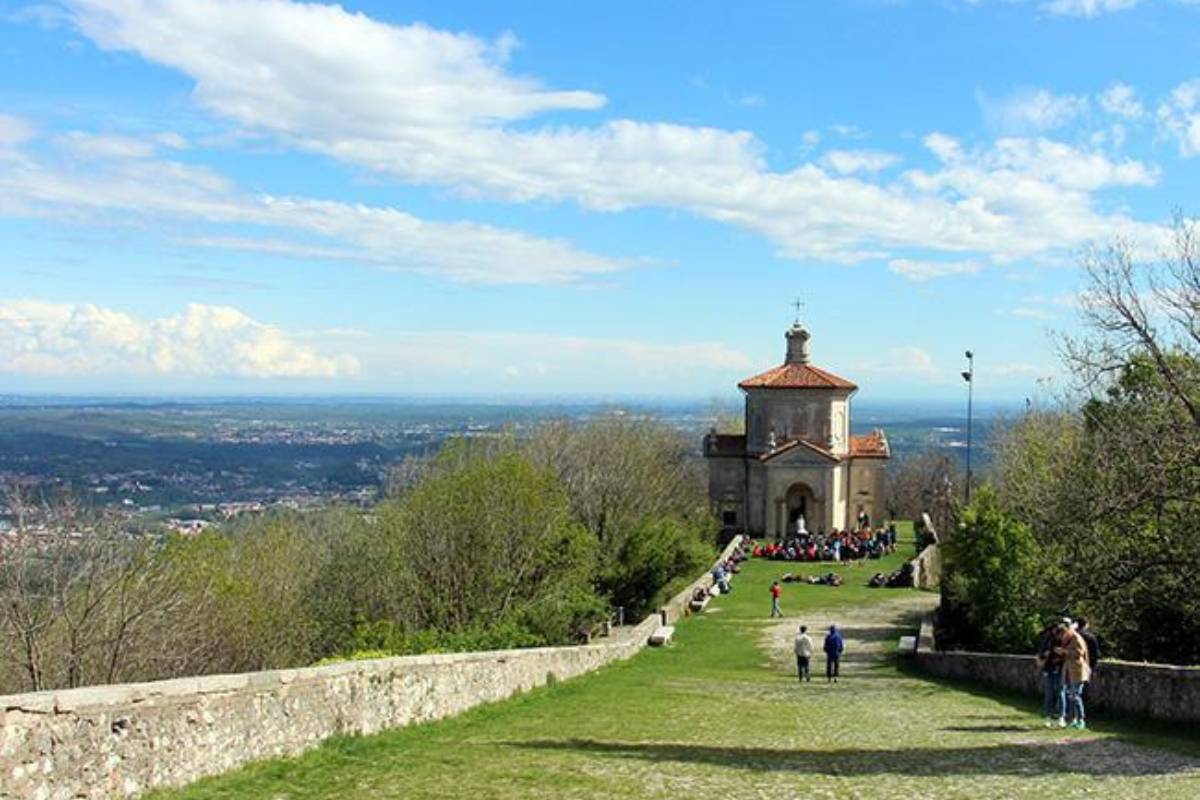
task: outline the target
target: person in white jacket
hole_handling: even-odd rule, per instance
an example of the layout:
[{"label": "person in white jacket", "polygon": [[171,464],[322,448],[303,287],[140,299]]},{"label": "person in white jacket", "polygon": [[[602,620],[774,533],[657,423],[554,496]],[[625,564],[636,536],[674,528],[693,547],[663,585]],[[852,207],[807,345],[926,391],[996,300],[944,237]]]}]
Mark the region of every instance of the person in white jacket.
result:
[{"label": "person in white jacket", "polygon": [[797,659],[798,679],[802,682],[811,680],[809,668],[811,656],[814,648],[813,642],[807,633],[807,626],[801,625],[794,641],[794,651]]}]

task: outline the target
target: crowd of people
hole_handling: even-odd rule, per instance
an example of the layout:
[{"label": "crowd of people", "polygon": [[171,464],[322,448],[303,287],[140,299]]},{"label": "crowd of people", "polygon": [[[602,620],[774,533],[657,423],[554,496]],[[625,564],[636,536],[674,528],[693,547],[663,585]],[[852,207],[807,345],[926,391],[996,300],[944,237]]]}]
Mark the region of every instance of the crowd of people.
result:
[{"label": "crowd of people", "polygon": [[1044,697],[1045,727],[1061,727],[1086,728],[1087,689],[1093,670],[1099,659],[1099,642],[1089,629],[1086,619],[1072,620],[1067,616],[1043,629],[1038,646],[1037,661],[1041,675]]},{"label": "crowd of people", "polygon": [[801,529],[780,540],[761,544],[753,542],[751,552],[754,557],[785,561],[818,562],[847,562],[879,558],[896,550],[897,534],[894,523],[876,530],[867,527],[852,531],[835,529],[828,534],[823,530],[813,533]]}]

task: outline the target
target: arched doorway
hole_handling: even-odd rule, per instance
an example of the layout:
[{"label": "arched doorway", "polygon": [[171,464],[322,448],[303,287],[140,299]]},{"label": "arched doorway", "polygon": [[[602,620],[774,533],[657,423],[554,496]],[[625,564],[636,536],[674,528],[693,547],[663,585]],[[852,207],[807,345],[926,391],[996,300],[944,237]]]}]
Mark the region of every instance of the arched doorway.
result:
[{"label": "arched doorway", "polygon": [[806,529],[810,532],[816,532],[815,522],[817,509],[817,503],[815,495],[811,487],[804,483],[798,482],[791,485],[787,491],[785,498],[786,520],[786,534],[791,535],[795,534],[798,528],[797,524],[800,517],[804,516]]}]

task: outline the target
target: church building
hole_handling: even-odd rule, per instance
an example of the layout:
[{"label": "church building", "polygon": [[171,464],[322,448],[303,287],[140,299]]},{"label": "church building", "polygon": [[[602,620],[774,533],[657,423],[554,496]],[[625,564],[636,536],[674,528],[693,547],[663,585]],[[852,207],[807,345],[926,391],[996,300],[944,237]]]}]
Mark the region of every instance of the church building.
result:
[{"label": "church building", "polygon": [[890,453],[887,438],[880,428],[866,435],[851,435],[851,397],[857,390],[856,384],[809,363],[809,332],[797,322],[786,333],[787,349],[785,363],[738,383],[745,397],[745,434],[730,435],[711,430],[704,440],[704,454],[709,464],[709,497],[723,526],[759,536],[781,537],[795,531],[802,515],[807,530],[814,533],[855,527],[863,512],[874,526],[881,522],[884,472]]}]

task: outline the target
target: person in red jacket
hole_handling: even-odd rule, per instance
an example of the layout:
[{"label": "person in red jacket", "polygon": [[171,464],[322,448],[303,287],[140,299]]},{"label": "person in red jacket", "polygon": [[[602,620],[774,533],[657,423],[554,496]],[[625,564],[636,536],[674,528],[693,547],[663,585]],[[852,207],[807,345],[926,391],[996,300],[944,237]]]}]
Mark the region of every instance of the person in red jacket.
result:
[{"label": "person in red jacket", "polygon": [[770,588],[770,592],[772,600],[771,617],[783,617],[780,603],[781,591],[780,583],[776,580],[772,584]]}]

